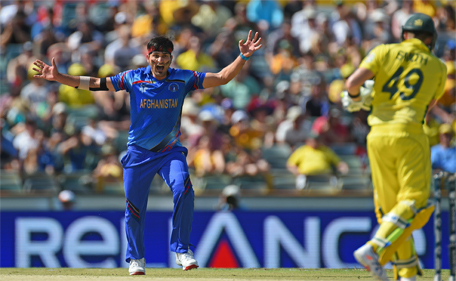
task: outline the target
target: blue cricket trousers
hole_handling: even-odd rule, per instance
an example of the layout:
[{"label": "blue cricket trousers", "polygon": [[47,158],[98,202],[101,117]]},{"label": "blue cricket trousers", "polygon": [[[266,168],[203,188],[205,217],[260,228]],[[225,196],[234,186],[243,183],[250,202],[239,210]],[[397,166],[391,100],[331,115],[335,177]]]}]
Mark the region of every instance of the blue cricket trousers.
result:
[{"label": "blue cricket trousers", "polygon": [[121,161],[124,169],[124,181],[125,193],[127,201],[126,205],[125,220],[126,233],[128,245],[126,255],[126,261],[130,263],[130,259],[140,259],[145,256],[144,241],[144,233],[145,217],[150,187],[155,174],[159,174],[170,188],[173,193],[173,197],[174,207],[172,219],[172,232],[170,242],[170,250],[173,252],[183,253],[188,251],[194,207],[194,193],[190,179],[186,159],[187,149],[183,147],[173,147],[170,151],[162,152],[153,152],[135,145],[130,145],[127,150],[126,154]]}]

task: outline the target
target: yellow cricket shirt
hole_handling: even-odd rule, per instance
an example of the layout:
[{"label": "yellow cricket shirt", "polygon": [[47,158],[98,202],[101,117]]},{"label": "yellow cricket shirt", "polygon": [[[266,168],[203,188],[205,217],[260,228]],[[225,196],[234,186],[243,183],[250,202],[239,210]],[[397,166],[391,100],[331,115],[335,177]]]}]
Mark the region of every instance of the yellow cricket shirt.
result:
[{"label": "yellow cricket shirt", "polygon": [[288,159],[287,164],[297,166],[299,173],[307,175],[313,175],[331,173],[332,171],[332,166],[336,166],[340,161],[336,154],[329,148],[322,145],[315,149],[307,145],[303,145],[296,150],[292,154]]},{"label": "yellow cricket shirt", "polygon": [[360,68],[367,68],[375,74],[375,82],[373,94],[372,112],[368,118],[368,123],[372,126],[386,124],[405,124],[410,125],[414,124],[419,125],[423,124],[427,108],[433,98],[437,100],[444,94],[447,72],[445,64],[431,53],[424,43],[417,39],[410,39],[397,44],[380,45],[373,49],[360,65]]}]

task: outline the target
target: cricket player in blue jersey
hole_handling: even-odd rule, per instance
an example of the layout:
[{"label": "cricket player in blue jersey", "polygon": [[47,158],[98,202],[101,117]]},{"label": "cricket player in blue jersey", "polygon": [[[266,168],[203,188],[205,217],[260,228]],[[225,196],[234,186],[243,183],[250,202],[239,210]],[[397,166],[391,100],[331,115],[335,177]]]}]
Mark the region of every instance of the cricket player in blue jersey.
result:
[{"label": "cricket player in blue jersey", "polygon": [[57,82],[77,88],[93,91],[115,91],[126,90],[131,96],[131,123],[129,132],[127,153],[121,161],[124,169],[124,179],[126,202],[125,224],[128,244],[126,256],[126,261],[130,263],[129,270],[130,275],[145,275],[144,227],[149,189],[155,174],[159,174],[173,192],[174,209],[172,219],[172,230],[170,242],[170,250],[176,253],[176,263],[186,270],[197,268],[198,264],[189,248],[194,206],[194,195],[186,161],[187,149],[179,142],[182,105],[186,94],[193,90],[219,86],[227,83],[235,77],[253,53],[263,46],[257,32],[253,38],[251,30],[246,41],[239,40],[240,54],[235,61],[217,73],[205,73],[171,68],[173,45],[172,41],[162,36],[152,38],[148,43],[147,67],[126,71],[112,77],[102,78],[66,75],[58,72],[54,58],[51,66],[39,60],[34,61],[35,69],[38,73],[35,77]]}]

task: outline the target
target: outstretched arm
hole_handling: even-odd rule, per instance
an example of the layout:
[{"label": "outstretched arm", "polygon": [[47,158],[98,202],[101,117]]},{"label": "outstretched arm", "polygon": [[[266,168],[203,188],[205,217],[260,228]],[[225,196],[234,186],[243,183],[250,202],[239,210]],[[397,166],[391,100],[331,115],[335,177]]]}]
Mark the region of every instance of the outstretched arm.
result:
[{"label": "outstretched arm", "polygon": [[[55,60],[56,59],[52,58],[52,66],[47,65],[47,64],[40,60],[36,60],[34,63],[35,67],[32,69],[40,73],[33,76],[36,78],[40,78],[45,79],[49,81],[55,81],[72,87],[84,89],[93,91],[104,90],[115,91],[114,86],[113,86],[109,77],[104,80],[103,78],[80,76],[73,76],[60,73],[59,72],[55,64]],[[89,83],[84,84],[85,81]]]},{"label": "outstretched arm", "polygon": [[[240,40],[239,43],[240,55],[231,64],[224,68],[218,73],[206,73],[203,83],[203,87],[206,88],[214,87],[226,84],[231,80],[237,75],[244,65],[246,61],[253,53],[262,47],[261,40],[261,36],[259,39],[257,31],[252,41],[251,38],[252,31],[250,29],[247,41],[242,45],[243,40]],[[246,58],[244,60],[241,55]]]}]

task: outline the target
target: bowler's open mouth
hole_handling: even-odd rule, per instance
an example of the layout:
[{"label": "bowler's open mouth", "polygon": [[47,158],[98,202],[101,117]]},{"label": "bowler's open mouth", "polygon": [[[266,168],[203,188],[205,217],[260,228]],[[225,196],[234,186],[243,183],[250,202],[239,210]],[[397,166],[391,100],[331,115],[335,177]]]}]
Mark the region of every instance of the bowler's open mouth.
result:
[{"label": "bowler's open mouth", "polygon": [[162,71],[164,70],[164,66],[161,66],[157,65],[156,68],[156,70],[161,72]]}]

